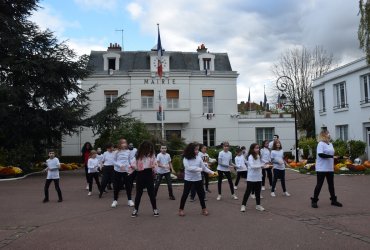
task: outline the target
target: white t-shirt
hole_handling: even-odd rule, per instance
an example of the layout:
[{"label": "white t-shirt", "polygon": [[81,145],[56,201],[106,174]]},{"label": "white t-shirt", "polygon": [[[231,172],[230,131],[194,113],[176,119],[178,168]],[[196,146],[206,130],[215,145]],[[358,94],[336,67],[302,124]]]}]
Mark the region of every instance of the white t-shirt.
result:
[{"label": "white t-shirt", "polygon": [[235,163],[237,171],[237,172],[246,171],[247,171],[247,162],[244,156],[245,155],[239,155],[241,156],[236,156],[235,159]]},{"label": "white t-shirt", "polygon": [[256,182],[262,181],[262,168],[264,164],[261,161],[259,155],[255,160],[252,155],[249,155],[248,160],[248,168],[247,181]]},{"label": "white t-shirt", "polygon": [[103,153],[103,165],[106,166],[113,166],[115,161],[115,152],[112,151],[112,152],[107,151]]},{"label": "white t-shirt", "polygon": [[98,172],[99,162],[100,161],[96,158],[89,158],[87,166],[88,168],[88,173],[94,173]]},{"label": "white t-shirt", "polygon": [[48,171],[46,180],[47,179],[60,179],[59,172],[60,163],[58,158],[54,157],[53,159],[49,159],[46,161],[47,167],[48,165]]},{"label": "white t-shirt", "polygon": [[127,172],[129,171],[130,163],[130,150],[126,149],[122,150],[120,150],[116,152],[115,157],[114,170],[117,172]]},{"label": "white t-shirt", "polygon": [[98,159],[99,165],[100,166],[102,166],[102,163],[104,158],[103,154],[97,154],[96,159]]},{"label": "white t-shirt", "polygon": [[200,181],[202,180],[202,176],[201,174],[204,170],[204,172],[213,174],[214,172],[204,165],[204,164],[199,154],[193,159],[189,159],[183,158],[184,172],[185,172],[184,179],[187,181]]},{"label": "white t-shirt", "polygon": [[261,156],[261,160],[264,164],[265,163],[271,162],[271,153],[269,149],[265,147],[260,150]]},{"label": "white t-shirt", "polygon": [[281,170],[285,170],[285,163],[283,157],[284,157],[284,153],[282,149],[280,150],[272,150],[271,153],[271,160],[273,164],[273,168],[276,169]]},{"label": "white t-shirt", "polygon": [[334,158],[325,158],[319,157],[318,153],[323,153],[329,155],[334,155],[334,148],[332,144],[330,143],[328,144],[324,142],[320,141],[318,144],[317,149],[316,161],[316,165],[315,167],[317,172],[333,172],[334,170]]},{"label": "white t-shirt", "polygon": [[171,162],[171,158],[169,154],[168,153],[162,154],[164,153],[159,153],[156,158],[157,162],[163,166],[166,166],[164,167],[157,166],[156,168],[156,172],[159,174],[164,174],[170,172],[170,168],[169,163]]},{"label": "white t-shirt", "polygon": [[[217,170],[223,171],[227,171],[230,172],[230,169],[231,168],[222,166],[223,165],[225,165],[229,166],[232,159],[232,155],[230,151],[224,152],[226,151],[220,151],[218,157],[218,165]],[[222,165],[220,165],[221,163]]]}]

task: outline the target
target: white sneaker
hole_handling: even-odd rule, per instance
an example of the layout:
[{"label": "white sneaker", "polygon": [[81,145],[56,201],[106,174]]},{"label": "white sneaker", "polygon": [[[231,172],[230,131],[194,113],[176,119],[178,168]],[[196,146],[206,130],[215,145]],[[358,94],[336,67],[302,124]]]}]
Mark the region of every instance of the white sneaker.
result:
[{"label": "white sneaker", "polygon": [[291,196],[288,192],[284,192],[283,195],[288,197]]},{"label": "white sneaker", "polygon": [[251,194],[250,196],[253,200],[254,199],[256,198],[255,194]]},{"label": "white sneaker", "polygon": [[260,197],[260,199],[263,199],[264,198],[261,194]]},{"label": "white sneaker", "polygon": [[234,193],[232,196],[232,199],[237,200],[238,200],[238,198]]},{"label": "white sneaker", "polygon": [[244,205],[242,205],[240,211],[241,212],[245,212],[246,210],[246,206]]},{"label": "white sneaker", "polygon": [[89,184],[87,184],[86,189],[87,190],[89,190]]},{"label": "white sneaker", "polygon": [[271,192],[271,196],[274,197],[276,197],[275,192]]},{"label": "white sneaker", "polygon": [[221,195],[218,195],[216,199],[217,200],[219,200],[217,201],[221,200]]},{"label": "white sneaker", "polygon": [[134,206],[134,202],[132,200],[128,200],[128,206],[133,207]]},{"label": "white sneaker", "polygon": [[88,196],[91,196],[92,194],[92,192],[88,192]]},{"label": "white sneaker", "polygon": [[111,205],[112,209],[113,208],[117,207],[118,202],[117,202],[115,199]]},{"label": "white sneaker", "polygon": [[265,209],[260,205],[256,205],[256,210],[260,211],[264,211]]},{"label": "white sneaker", "polygon": [[264,191],[265,191],[265,186],[262,186],[261,190]]},{"label": "white sneaker", "polygon": [[234,186],[234,190],[237,190],[238,189],[237,186]]}]

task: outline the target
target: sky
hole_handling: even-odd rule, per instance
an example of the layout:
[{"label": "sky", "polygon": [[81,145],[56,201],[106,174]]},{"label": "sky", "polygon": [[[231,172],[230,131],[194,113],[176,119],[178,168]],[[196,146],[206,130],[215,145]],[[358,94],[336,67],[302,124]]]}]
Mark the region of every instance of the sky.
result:
[{"label": "sky", "polygon": [[41,7],[30,17],[41,29],[51,29],[60,41],[67,41],[70,47],[80,54],[89,54],[91,50],[106,50],[110,42],[122,43],[122,34],[119,30],[123,29],[123,50],[128,51],[148,51],[156,45],[157,35],[157,22],[160,26],[162,47],[168,51],[178,51],[195,52],[198,46],[204,43],[210,52],[224,52],[228,53],[232,68],[239,73],[237,84],[238,102],[247,101],[249,89],[251,93],[251,100],[257,102],[262,101],[265,86],[269,103],[274,103],[272,91],[275,79],[271,67],[287,49],[303,46],[310,49],[318,45],[323,47],[334,56],[335,67],[351,62],[364,56],[357,39],[357,32],[359,20],[358,11],[358,0],[214,0],[210,1],[180,0],[74,0],[42,0],[38,3]]}]

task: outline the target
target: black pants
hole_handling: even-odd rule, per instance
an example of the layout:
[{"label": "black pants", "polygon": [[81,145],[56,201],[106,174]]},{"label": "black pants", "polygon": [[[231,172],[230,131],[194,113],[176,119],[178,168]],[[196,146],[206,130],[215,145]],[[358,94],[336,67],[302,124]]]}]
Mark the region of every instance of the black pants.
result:
[{"label": "black pants", "polygon": [[221,195],[221,191],[223,175],[225,175],[227,177],[230,189],[232,196],[234,193],[234,189],[232,180],[230,171],[222,171],[218,170],[218,194]]},{"label": "black pants", "polygon": [[103,166],[102,171],[103,174],[101,186],[101,194],[104,191],[108,184],[112,183],[113,182],[114,170],[114,166],[106,165],[108,166]]},{"label": "black pants", "polygon": [[171,173],[169,172],[167,173],[161,174],[157,174],[157,176],[155,184],[155,196],[157,196],[157,193],[163,177],[165,177],[167,184],[169,195],[171,198],[173,195],[172,182],[171,177]]},{"label": "black pants", "polygon": [[49,187],[52,181],[54,181],[54,185],[58,195],[59,200],[62,200],[62,195],[61,190],[59,186],[59,179],[46,179],[45,186],[44,185],[44,190],[45,200],[49,200]]},{"label": "black pants", "polygon": [[134,181],[136,180],[137,172],[138,171],[135,171],[130,174],[130,179],[131,183],[130,181],[131,189],[132,191],[133,189]]},{"label": "black pants", "polygon": [[114,171],[114,178],[113,182],[114,194],[114,200],[118,200],[118,196],[123,183],[125,184],[127,197],[128,200],[131,200],[131,191],[130,178],[126,172],[120,172]]},{"label": "black pants", "polygon": [[136,182],[136,190],[135,205],[135,209],[139,211],[139,207],[144,188],[146,188],[153,210],[157,208],[155,195],[154,190],[154,182],[153,178],[152,169],[145,169],[142,171],[137,171]]},{"label": "black pants", "polygon": [[248,199],[252,191],[253,190],[254,190],[256,197],[256,204],[259,205],[260,205],[260,201],[261,185],[261,181],[257,182],[255,182],[247,181],[247,187],[243,198],[242,205],[246,205]]},{"label": "black pants", "polygon": [[278,179],[282,180],[281,181],[281,185],[284,193],[285,191],[286,193],[285,178],[285,170],[273,169],[273,174],[274,172],[272,187],[271,192],[274,192],[275,190],[276,184]]},{"label": "black pants", "polygon": [[85,175],[87,183],[89,183],[88,170],[87,164],[87,163],[83,165],[85,165],[84,169],[85,171]]},{"label": "black pants", "polygon": [[92,190],[93,181],[94,179],[97,186],[99,191],[101,190],[101,187],[99,179],[99,172],[94,172],[96,173],[88,173],[89,183],[88,181],[89,185],[89,192],[93,191]]},{"label": "black pants", "polygon": [[195,187],[196,192],[198,195],[199,199],[202,209],[205,209],[206,207],[204,199],[205,195],[205,190],[204,192],[203,184],[202,180],[198,181],[188,181],[184,180],[184,188],[183,193],[181,199],[180,205],[180,209],[184,209],[187,198],[193,186]]},{"label": "black pants", "polygon": [[241,176],[243,178],[247,178],[247,171],[239,171],[238,170],[236,179],[235,184],[235,186],[238,186]]},{"label": "black pants", "polygon": [[328,185],[328,187],[331,198],[335,198],[334,180],[334,172],[317,172],[317,182],[316,186],[314,190],[314,198],[317,199],[318,199],[321,189],[326,178]]},{"label": "black pants", "polygon": [[265,186],[265,182],[266,176],[266,174],[269,182],[269,185],[272,186],[272,172],[271,168],[266,168],[268,169],[262,169],[262,186]]},{"label": "black pants", "polygon": [[208,191],[209,185],[209,174],[205,172],[202,172],[203,178],[204,180],[205,190]]}]

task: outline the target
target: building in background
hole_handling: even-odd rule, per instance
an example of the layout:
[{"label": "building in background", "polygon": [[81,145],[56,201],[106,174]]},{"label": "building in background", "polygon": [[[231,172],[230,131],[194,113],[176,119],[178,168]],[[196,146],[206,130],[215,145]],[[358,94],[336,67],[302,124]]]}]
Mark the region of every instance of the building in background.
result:
[{"label": "building in background", "polygon": [[333,139],[352,140],[361,140],[367,143],[367,154],[370,159],[370,68],[366,62],[366,58],[363,58],[337,68],[326,73],[321,77],[314,80],[313,86],[313,90],[315,110],[315,125],[317,133],[323,129],[329,130]]},{"label": "building in background", "polygon": [[[194,52],[164,51],[162,58],[163,76],[160,80],[157,74],[157,51],[121,51],[121,47],[116,44],[111,44],[106,51],[91,51],[89,64],[93,69],[93,74],[88,78],[82,81],[82,88],[87,89],[97,84],[96,91],[90,95],[91,102],[90,111],[92,115],[100,111],[110,102],[125,92],[129,90],[127,107],[121,109],[122,114],[128,113],[145,123],[149,130],[160,135],[161,127],[161,119],[158,115],[159,103],[159,93],[162,92],[162,99],[164,115],[164,131],[167,138],[174,134],[185,138],[186,142],[197,141],[209,146],[219,145],[222,141],[227,140],[233,145],[242,145],[249,146],[252,142],[261,141],[265,139],[271,140],[274,134],[279,134],[285,149],[289,152],[294,142],[294,119],[278,116],[270,118],[259,115],[240,116],[237,109],[237,83],[238,73],[232,69],[227,53],[210,53],[203,44]],[[79,155],[81,147],[85,141],[95,142],[90,128],[81,128],[80,133],[70,136],[65,136],[62,145],[62,155]]]}]

